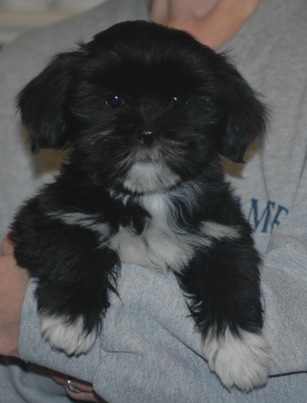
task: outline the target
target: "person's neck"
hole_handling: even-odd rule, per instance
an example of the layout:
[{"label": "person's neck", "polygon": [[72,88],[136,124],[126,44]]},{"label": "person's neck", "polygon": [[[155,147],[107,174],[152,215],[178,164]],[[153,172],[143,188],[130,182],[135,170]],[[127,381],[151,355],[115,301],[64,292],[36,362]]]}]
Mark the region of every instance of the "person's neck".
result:
[{"label": "person's neck", "polygon": [[217,48],[233,36],[236,32],[252,14],[261,0],[161,0],[151,0],[149,8],[150,18],[155,22],[171,27],[184,30],[190,33],[203,43],[213,48]]}]

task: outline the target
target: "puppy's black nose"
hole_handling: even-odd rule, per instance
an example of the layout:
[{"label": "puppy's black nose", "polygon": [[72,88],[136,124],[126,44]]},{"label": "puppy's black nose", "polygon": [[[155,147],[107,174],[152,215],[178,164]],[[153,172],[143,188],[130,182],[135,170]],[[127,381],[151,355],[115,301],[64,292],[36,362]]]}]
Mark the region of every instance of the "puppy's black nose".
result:
[{"label": "puppy's black nose", "polygon": [[147,130],[143,130],[141,134],[141,141],[144,145],[148,146],[152,146],[156,141],[157,139],[156,135],[155,135],[153,130],[149,129],[145,129]]}]

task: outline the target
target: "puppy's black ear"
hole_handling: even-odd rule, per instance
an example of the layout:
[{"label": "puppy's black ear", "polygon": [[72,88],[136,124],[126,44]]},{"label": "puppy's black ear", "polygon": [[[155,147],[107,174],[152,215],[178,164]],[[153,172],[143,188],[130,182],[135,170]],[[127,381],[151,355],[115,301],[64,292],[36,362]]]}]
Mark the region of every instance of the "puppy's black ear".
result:
[{"label": "puppy's black ear", "polygon": [[19,93],[17,100],[17,106],[21,114],[22,121],[29,133],[32,144],[32,151],[36,151],[41,148],[61,148],[68,141],[67,124],[65,110],[65,103],[73,72],[73,67],[77,61],[81,56],[81,52],[72,52],[60,54],[53,59],[50,64]]},{"label": "puppy's black ear", "polygon": [[236,162],[243,162],[243,155],[248,145],[255,139],[263,134],[268,120],[268,112],[266,107],[257,97],[254,91],[234,67],[228,61],[224,55],[219,55],[224,61],[219,72],[219,79],[222,90],[222,96],[224,100],[225,110],[224,132],[217,138],[217,146],[218,152]]}]

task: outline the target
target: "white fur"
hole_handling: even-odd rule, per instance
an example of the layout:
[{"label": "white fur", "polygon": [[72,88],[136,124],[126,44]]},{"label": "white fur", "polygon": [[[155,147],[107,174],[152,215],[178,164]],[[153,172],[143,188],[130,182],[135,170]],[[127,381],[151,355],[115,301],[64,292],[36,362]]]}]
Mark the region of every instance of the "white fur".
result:
[{"label": "white fur", "polygon": [[[110,238],[110,229],[108,223],[98,223],[96,215],[87,215],[83,213],[70,213],[58,212],[52,216],[69,225],[78,225],[99,232],[101,247],[108,247],[118,252],[121,262],[137,264],[164,270],[170,268],[179,273],[188,263],[198,248],[209,248],[213,239],[236,238],[240,236],[235,228],[209,221],[201,222],[198,232],[190,233],[177,226],[177,221],[181,212],[176,210],[168,193],[155,193],[137,197],[138,201],[150,215],[151,219],[146,225],[142,234],[138,235],[129,227],[120,227],[117,234]],[[171,192],[174,197],[181,198],[190,209],[194,206],[198,189],[194,184],[189,184]],[[128,202],[126,194],[123,201]]]},{"label": "white fur", "polygon": [[[120,231],[113,238],[111,242],[110,247],[118,252],[122,262],[134,263],[165,270],[169,267],[178,272],[188,263],[197,249],[201,247],[209,248],[213,239],[230,238],[237,238],[239,235],[236,229],[216,223],[207,221],[201,223],[199,232],[191,233],[179,228],[176,221],[180,212],[176,211],[167,194],[161,194],[160,193],[140,197],[140,202],[145,209],[149,212],[152,218],[141,235],[137,235],[128,228],[120,228]],[[189,203],[192,207],[193,201],[193,193],[190,192]],[[187,197],[188,195],[183,194],[179,196]]]},{"label": "white fur", "polygon": [[152,162],[137,162],[131,167],[123,184],[126,189],[132,192],[140,193],[147,192],[156,192],[161,190],[170,188],[179,182],[179,176],[170,170],[167,166],[160,163]]},{"label": "white fur", "polygon": [[150,267],[165,270],[170,267],[175,271],[180,271],[188,262],[192,257],[196,246],[202,244],[209,247],[210,241],[196,234],[191,234],[181,229],[176,225],[171,204],[166,194],[156,194],[141,196],[140,201],[141,205],[148,211],[152,218],[141,235],[136,235],[127,228],[122,228],[116,236],[111,240],[111,248],[118,251],[121,261],[126,262],[144,265]]},{"label": "white fur", "polygon": [[207,248],[210,244],[210,240],[196,234],[192,234],[178,227],[177,222],[177,214],[167,194],[157,194],[143,197],[142,203],[144,207],[150,214],[152,218],[150,225],[146,230],[145,234],[147,247],[147,261],[150,266],[156,267],[164,269],[171,267],[175,271],[179,272],[189,261],[193,256],[195,250],[198,246],[202,245]]},{"label": "white fur", "polygon": [[225,238],[236,239],[240,237],[240,233],[237,230],[237,229],[231,226],[228,226],[214,222],[210,221],[203,221],[201,227],[201,231],[205,236],[210,237],[214,239],[220,239]]},{"label": "white fur", "polygon": [[66,224],[71,225],[78,225],[92,230],[99,233],[99,239],[101,243],[101,246],[104,246],[109,242],[110,228],[108,224],[103,222],[97,222],[97,216],[81,213],[74,212],[70,213],[59,211],[55,213],[49,214],[49,217],[58,219]]},{"label": "white fur", "polygon": [[235,386],[245,391],[249,391],[255,387],[263,386],[268,380],[269,353],[270,349],[268,344],[262,335],[245,331],[241,329],[238,336],[235,335],[227,328],[223,335],[217,336],[215,329],[211,329],[203,343],[202,348],[204,357],[208,362],[210,369],[218,375],[224,385],[228,388]]},{"label": "white fur", "polygon": [[82,317],[78,317],[76,321],[71,323],[66,317],[60,316],[41,314],[40,320],[41,332],[44,338],[54,347],[65,352],[69,355],[73,354],[78,355],[85,353],[90,350],[97,336],[95,329],[90,333],[88,333],[84,330]]}]

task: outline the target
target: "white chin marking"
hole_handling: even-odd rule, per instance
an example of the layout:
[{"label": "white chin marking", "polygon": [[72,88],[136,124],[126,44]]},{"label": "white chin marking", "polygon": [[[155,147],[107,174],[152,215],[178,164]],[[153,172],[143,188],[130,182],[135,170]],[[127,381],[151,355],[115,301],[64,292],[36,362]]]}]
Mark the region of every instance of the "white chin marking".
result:
[{"label": "white chin marking", "polygon": [[203,355],[208,362],[210,369],[217,374],[223,384],[228,388],[235,386],[245,391],[249,391],[256,387],[260,387],[267,382],[268,374],[268,369],[270,358],[270,347],[264,338],[258,334],[245,331],[241,329],[238,336],[235,335],[227,328],[223,335],[217,336],[215,330],[211,329],[208,334],[202,345]]},{"label": "white chin marking", "polygon": [[90,333],[85,332],[83,326],[83,318],[79,317],[76,321],[72,323],[63,316],[57,316],[53,315],[51,316],[44,314],[40,317],[41,334],[55,348],[63,351],[69,355],[78,355],[88,352],[93,345],[97,335],[95,329]]},{"label": "white chin marking", "polygon": [[162,164],[151,162],[139,162],[134,164],[128,172],[125,180],[123,185],[127,190],[138,193],[158,192],[163,190],[168,189],[173,186],[178,182],[180,178],[166,166]]}]

